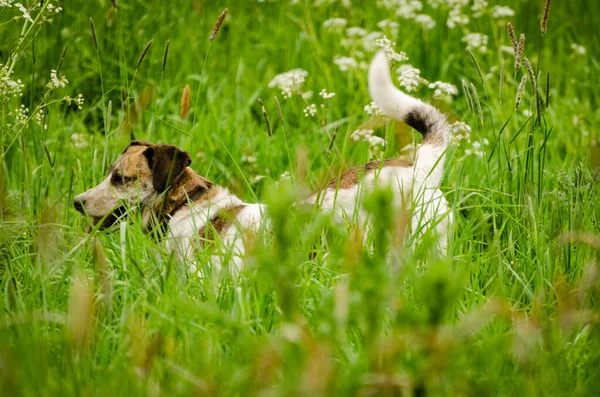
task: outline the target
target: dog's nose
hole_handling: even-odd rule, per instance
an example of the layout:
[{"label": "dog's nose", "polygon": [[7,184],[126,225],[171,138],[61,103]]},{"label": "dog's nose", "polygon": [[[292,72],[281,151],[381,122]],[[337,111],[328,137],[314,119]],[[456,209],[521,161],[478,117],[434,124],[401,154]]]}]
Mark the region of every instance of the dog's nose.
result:
[{"label": "dog's nose", "polygon": [[74,205],[75,209],[81,213],[84,213],[85,209],[85,199],[81,198],[80,196],[76,196],[74,199]]}]

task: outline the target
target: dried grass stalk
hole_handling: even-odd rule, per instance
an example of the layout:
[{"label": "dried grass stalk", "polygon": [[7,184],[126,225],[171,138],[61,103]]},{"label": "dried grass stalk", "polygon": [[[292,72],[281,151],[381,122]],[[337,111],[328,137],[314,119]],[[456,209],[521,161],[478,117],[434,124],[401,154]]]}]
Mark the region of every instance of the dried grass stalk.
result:
[{"label": "dried grass stalk", "polygon": [[524,63],[526,67],[526,69],[530,79],[531,79],[534,92],[537,92],[537,80],[534,71],[530,62],[528,58],[526,56],[524,59]]},{"label": "dried grass stalk", "polygon": [[229,8],[225,8],[221,13],[217,19],[214,25],[209,38],[209,42],[213,42],[216,37],[227,14]]},{"label": "dried grass stalk", "polygon": [[184,88],[181,99],[180,104],[180,116],[183,120],[184,119],[186,118],[189,112],[190,108],[190,101],[191,93],[189,85],[186,85]]}]

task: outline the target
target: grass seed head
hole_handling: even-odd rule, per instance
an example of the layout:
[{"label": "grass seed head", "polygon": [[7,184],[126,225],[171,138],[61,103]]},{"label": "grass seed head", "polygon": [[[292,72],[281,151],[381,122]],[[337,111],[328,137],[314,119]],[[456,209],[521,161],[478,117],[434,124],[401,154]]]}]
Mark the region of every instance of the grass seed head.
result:
[{"label": "grass seed head", "polygon": [[139,58],[136,65],[136,71],[139,70],[140,67],[142,62],[149,50],[152,44],[153,40],[150,40],[146,45]]},{"label": "grass seed head", "polygon": [[515,77],[517,72],[521,67],[522,61],[524,54],[525,39],[525,35],[521,33],[520,37],[517,51],[515,55],[515,63],[514,67],[515,71]]},{"label": "grass seed head", "polygon": [[167,40],[164,51],[162,65],[162,73],[166,72],[165,71],[167,61],[168,57],[169,45],[169,40]]},{"label": "grass seed head", "polygon": [[524,74],[521,80],[519,85],[515,102],[515,112],[517,111],[519,106],[522,99],[523,94],[525,85],[527,79],[527,75],[525,74]]},{"label": "grass seed head", "polygon": [[211,34],[209,38],[209,42],[213,42],[216,37],[227,14],[228,10],[228,8],[224,8],[224,9],[219,16],[216,21],[211,32]]},{"label": "grass seed head", "polygon": [[540,23],[541,27],[541,32],[544,36],[547,31],[547,26],[549,15],[551,0],[546,0],[545,6],[544,8],[543,17]]},{"label": "grass seed head", "polygon": [[190,99],[191,93],[189,85],[186,85],[184,88],[181,99],[180,104],[180,116],[183,120],[184,119],[186,118],[189,112],[190,108]]},{"label": "grass seed head", "polygon": [[96,51],[99,52],[99,46],[96,32],[94,23],[92,17],[90,17],[89,22],[93,40]]}]

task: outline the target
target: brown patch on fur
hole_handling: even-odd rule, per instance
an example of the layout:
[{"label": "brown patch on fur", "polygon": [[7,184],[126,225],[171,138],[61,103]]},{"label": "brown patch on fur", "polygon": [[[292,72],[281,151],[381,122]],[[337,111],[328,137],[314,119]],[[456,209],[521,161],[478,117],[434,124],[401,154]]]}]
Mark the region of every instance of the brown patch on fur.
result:
[{"label": "brown patch on fur", "polygon": [[167,192],[163,201],[159,204],[155,206],[154,214],[172,215],[189,202],[200,202],[208,200],[216,195],[218,189],[214,189],[214,183],[202,177],[189,169],[186,169],[183,174],[176,183],[171,186]]},{"label": "brown patch on fur", "polygon": [[236,206],[220,210],[216,215],[199,230],[200,239],[199,240],[200,247],[204,248],[208,245],[215,242],[215,240],[225,232],[234,222],[236,217],[242,209],[246,208],[246,204]]},{"label": "brown patch on fur", "polygon": [[388,159],[383,162],[379,161],[372,161],[360,166],[354,167],[344,173],[338,178],[337,177],[331,180],[327,186],[329,188],[347,189],[357,185],[360,179],[371,172],[373,172],[383,167],[412,167],[414,162],[401,158],[395,158],[393,159]]}]

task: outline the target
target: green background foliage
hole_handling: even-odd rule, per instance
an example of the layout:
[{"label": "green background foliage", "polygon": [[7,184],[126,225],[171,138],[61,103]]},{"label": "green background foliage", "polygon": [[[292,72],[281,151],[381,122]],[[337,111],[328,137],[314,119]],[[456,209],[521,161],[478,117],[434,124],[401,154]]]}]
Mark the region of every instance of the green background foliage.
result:
[{"label": "green background foliage", "polygon": [[[116,11],[109,0],[64,2],[63,10],[25,32],[19,10],[0,6],[0,63],[14,65],[12,78],[24,84],[22,97],[2,96],[0,120],[0,389],[2,395],[218,394],[229,395],[368,395],[372,394],[441,395],[591,395],[600,390],[600,282],[598,278],[600,152],[596,127],[600,118],[597,44],[600,3],[587,1],[553,2],[546,36],[539,33],[544,1],[505,1],[517,14],[509,19],[472,18],[469,25],[448,29],[446,7],[422,9],[438,23],[429,31],[370,2],[354,1],[350,8],[334,2],[231,1],[119,1]],[[488,139],[484,157],[468,156],[462,146],[449,151],[443,189],[455,216],[448,258],[429,257],[425,248],[397,249],[392,256],[383,254],[397,235],[398,214],[393,214],[384,192],[370,198],[367,209],[380,221],[363,246],[352,230],[332,223],[328,216],[293,206],[305,190],[317,188],[342,169],[369,160],[367,146],[351,141],[350,134],[370,119],[363,109],[369,102],[365,70],[341,71],[333,61],[334,55],[349,55],[341,43],[343,35],[325,31],[323,22],[332,17],[347,18],[348,24],[374,31],[383,18],[400,22],[395,49],[405,51],[424,78],[449,82],[460,88],[454,101],[433,101],[453,120],[468,122],[473,140]],[[274,227],[268,242],[257,241],[247,260],[247,268],[238,277],[210,272],[205,252],[197,258],[206,275],[202,279],[167,254],[160,243],[145,235],[133,216],[114,233],[86,234],[88,222],[71,207],[73,196],[97,184],[126,144],[133,138],[178,145],[192,155],[192,169],[251,202],[267,202]],[[280,91],[267,86],[275,75],[296,68],[309,72],[303,89],[316,92],[310,103],[325,104],[314,118],[303,115],[306,102],[298,96],[283,100]],[[506,29],[507,20],[526,37],[525,54],[533,64],[538,90],[528,80],[520,107],[515,112],[515,95],[525,68],[513,75],[514,56],[500,47],[512,45]],[[388,140],[385,157],[398,156],[402,147],[418,137],[397,122],[376,130]],[[462,39],[468,31],[489,35],[488,51],[469,57]],[[44,107],[43,122],[15,122],[14,109]],[[50,92],[46,87],[50,72],[59,66],[69,83]],[[185,85],[191,88],[191,109],[186,118],[180,118],[180,100]],[[214,42],[208,40],[214,22],[225,6],[230,10]],[[268,134],[259,98],[264,102],[273,135]],[[325,103],[317,94],[322,88],[337,95]],[[415,95],[432,102],[431,92],[420,88]],[[71,99],[82,93],[85,100],[81,110]],[[138,68],[140,55],[150,39],[153,43]],[[572,43],[586,47],[586,55],[576,55]],[[276,183],[286,171],[294,182]],[[98,49],[92,37],[90,18],[94,21]],[[170,45],[164,71],[164,48]],[[417,246],[409,236],[406,247]]]}]

